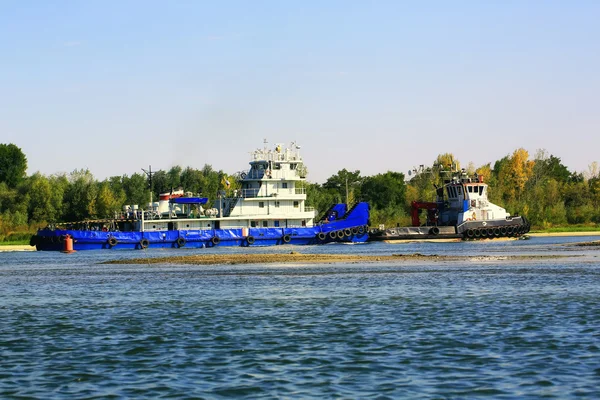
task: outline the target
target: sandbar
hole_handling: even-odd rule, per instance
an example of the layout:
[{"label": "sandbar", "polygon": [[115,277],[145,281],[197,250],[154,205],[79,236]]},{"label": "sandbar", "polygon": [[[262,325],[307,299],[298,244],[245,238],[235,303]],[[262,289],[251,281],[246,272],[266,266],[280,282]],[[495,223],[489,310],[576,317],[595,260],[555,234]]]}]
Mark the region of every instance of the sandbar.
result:
[{"label": "sandbar", "polygon": [[0,245],[0,252],[21,251],[34,251],[36,250],[36,246],[24,245]]},{"label": "sandbar", "polygon": [[[291,253],[279,254],[224,254],[194,255],[113,260],[104,262],[101,264],[189,264],[193,265],[250,264],[304,263],[317,264],[340,263],[392,262],[423,261],[492,261],[516,259],[526,260],[549,258],[557,258],[557,255],[545,255],[471,256],[425,255],[419,253],[411,254],[371,255],[329,254],[303,254],[292,251]],[[575,257],[573,254],[559,257]]]}]

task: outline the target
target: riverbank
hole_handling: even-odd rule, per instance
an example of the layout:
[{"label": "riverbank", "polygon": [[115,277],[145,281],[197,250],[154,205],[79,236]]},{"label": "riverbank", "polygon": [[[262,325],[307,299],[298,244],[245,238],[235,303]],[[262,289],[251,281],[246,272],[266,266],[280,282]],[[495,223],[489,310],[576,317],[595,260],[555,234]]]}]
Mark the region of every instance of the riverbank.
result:
[{"label": "riverbank", "polygon": [[19,251],[34,251],[37,249],[33,246],[27,245],[0,245],[0,252]]},{"label": "riverbank", "polygon": [[575,236],[600,236],[600,231],[589,231],[585,232],[531,232],[526,235],[533,237],[552,237]]}]

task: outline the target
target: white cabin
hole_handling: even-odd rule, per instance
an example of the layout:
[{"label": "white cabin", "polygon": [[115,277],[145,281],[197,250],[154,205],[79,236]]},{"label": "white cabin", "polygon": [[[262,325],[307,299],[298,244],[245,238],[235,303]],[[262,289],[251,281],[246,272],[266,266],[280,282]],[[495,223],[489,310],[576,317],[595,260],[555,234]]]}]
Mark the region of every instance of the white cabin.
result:
[{"label": "white cabin", "polygon": [[307,171],[300,154],[300,147],[293,142],[288,148],[278,143],[274,149],[263,148],[251,152],[250,169],[239,174],[242,189],[229,189],[221,190],[212,208],[204,210],[200,204],[180,206],[177,213],[173,212],[164,213],[164,204],[159,213],[143,214],[146,218],[142,223],[142,230],[148,231],[202,229],[278,228],[309,227],[313,226],[316,215],[314,208],[305,206],[306,198],[306,189],[303,184],[307,175]]},{"label": "white cabin", "polygon": [[473,220],[492,220],[505,219],[511,215],[504,209],[488,201],[488,185],[480,178],[475,178],[455,179],[444,186],[447,199],[447,211],[440,216],[442,223],[457,224]]}]

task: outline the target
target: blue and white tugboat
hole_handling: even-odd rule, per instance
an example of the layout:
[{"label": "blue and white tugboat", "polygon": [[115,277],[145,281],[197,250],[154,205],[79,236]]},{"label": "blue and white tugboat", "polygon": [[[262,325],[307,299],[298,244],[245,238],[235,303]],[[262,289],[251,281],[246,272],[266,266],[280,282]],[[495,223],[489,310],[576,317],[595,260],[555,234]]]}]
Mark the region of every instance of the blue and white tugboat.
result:
[{"label": "blue and white tugboat", "polygon": [[[446,238],[481,239],[489,239],[503,237],[519,237],[530,231],[530,224],[524,216],[511,215],[503,208],[490,202],[488,198],[488,185],[483,182],[483,177],[477,175],[470,177],[464,172],[455,174],[451,179],[445,181],[443,186],[436,189],[436,202],[412,201],[412,226],[383,229],[375,229],[370,232],[370,240],[404,240]],[[420,210],[426,210],[427,216],[423,225],[419,216]]]},{"label": "blue and white tugboat", "polygon": [[213,207],[206,207],[207,198],[194,196],[182,190],[161,194],[159,202],[149,204],[146,210],[139,209],[137,205],[124,207],[123,213],[110,220],[85,221],[73,224],[65,224],[39,230],[30,242],[39,250],[64,251],[66,242],[74,250],[167,248],[227,246],[265,246],[287,244],[305,245],[338,242],[365,242],[368,238],[369,205],[361,201],[349,209],[346,204],[335,204],[318,218],[317,211],[306,205],[306,190],[303,185],[307,171],[300,153],[300,147],[293,143],[288,147],[278,145],[272,150],[265,147],[251,152],[250,169],[239,174],[241,189],[220,191]]}]

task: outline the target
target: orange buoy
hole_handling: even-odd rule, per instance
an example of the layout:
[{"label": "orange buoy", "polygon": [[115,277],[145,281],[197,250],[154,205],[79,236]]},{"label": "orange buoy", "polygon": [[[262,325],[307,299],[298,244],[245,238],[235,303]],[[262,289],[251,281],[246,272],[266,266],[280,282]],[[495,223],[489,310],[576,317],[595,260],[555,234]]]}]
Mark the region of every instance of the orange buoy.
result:
[{"label": "orange buoy", "polygon": [[64,239],[63,253],[72,253],[76,252],[73,250],[73,238],[69,235],[67,234]]}]

